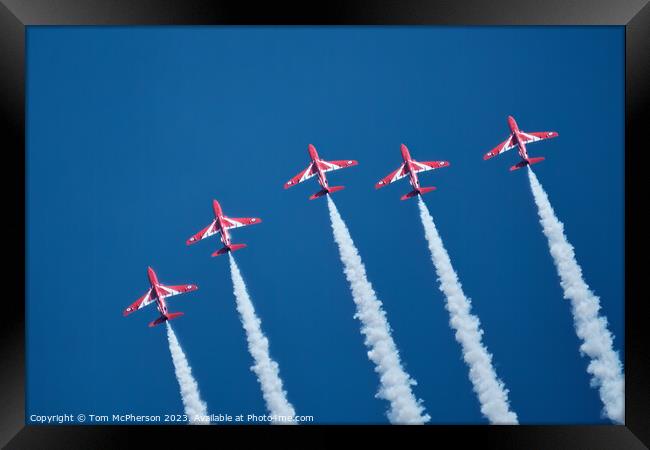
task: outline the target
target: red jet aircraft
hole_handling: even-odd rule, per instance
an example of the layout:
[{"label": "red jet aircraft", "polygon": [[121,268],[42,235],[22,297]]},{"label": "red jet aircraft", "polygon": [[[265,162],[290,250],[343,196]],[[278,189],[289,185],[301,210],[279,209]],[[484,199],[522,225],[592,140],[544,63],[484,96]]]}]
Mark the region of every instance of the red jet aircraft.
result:
[{"label": "red jet aircraft", "polygon": [[408,174],[410,183],[414,190],[402,196],[400,200],[403,200],[435,190],[435,187],[421,187],[418,178],[417,173],[440,168],[450,166],[449,162],[445,161],[432,161],[422,162],[413,160],[406,145],[401,144],[401,153],[404,161],[400,167],[375,184],[375,188],[378,189],[407,176]]},{"label": "red jet aircraft", "polygon": [[215,252],[210,256],[214,257],[246,247],[246,244],[232,244],[228,230],[234,228],[257,224],[263,221],[259,218],[231,218],[224,215],[220,206],[217,200],[213,200],[213,208],[215,219],[206,227],[188,239],[185,244],[190,245],[215,234],[221,232],[221,240],[225,247]]},{"label": "red jet aircraft", "polygon": [[344,189],[344,186],[329,186],[324,172],[332,171],[349,167],[355,166],[359,163],[354,160],[349,160],[327,161],[320,159],[315,147],[310,143],[308,147],[309,154],[312,160],[308,167],[283,185],[285,190],[316,175],[318,176],[318,180],[323,189],[309,197],[311,201],[326,194],[330,194]]},{"label": "red jet aircraft", "polygon": [[149,323],[149,328],[172,319],[183,315],[185,313],[179,312],[169,312],[165,301],[166,298],[176,295],[197,290],[197,286],[192,284],[172,286],[166,286],[160,283],[154,270],[148,266],[148,276],[151,286],[149,290],[141,297],[123,311],[123,316],[127,316],[132,313],[156,301],[158,310],[162,314],[159,318]]},{"label": "red jet aircraft", "polygon": [[543,161],[545,157],[539,157],[529,158],[525,144],[546,139],[557,137],[558,133],[553,131],[537,132],[524,132],[520,130],[515,120],[512,116],[508,116],[508,123],[511,133],[509,137],[485,155],[482,159],[486,160],[496,156],[515,147],[518,147],[519,154],[522,159],[522,161],[511,167],[510,172],[514,170]]}]

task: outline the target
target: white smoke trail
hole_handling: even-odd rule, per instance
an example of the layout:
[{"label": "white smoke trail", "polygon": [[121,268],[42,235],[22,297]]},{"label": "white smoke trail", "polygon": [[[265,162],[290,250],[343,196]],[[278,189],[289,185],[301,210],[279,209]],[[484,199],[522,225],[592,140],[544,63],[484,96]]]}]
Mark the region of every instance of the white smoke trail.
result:
[{"label": "white smoke trail", "polygon": [[390,402],[390,409],[387,414],[391,424],[422,424],[430,420],[430,416],[424,414],[424,408],[414,395],[410,386],[416,384],[404,370],[401,364],[398,351],[391,335],[390,328],[381,302],[377,299],[374,289],[366,277],[365,268],[347,228],[329,194],[327,200],[334,237],[338,246],[346,277],[350,285],[354,302],[357,308],[355,316],[362,324],[361,331],[365,338],[365,345],[369,348],[368,357],[375,365],[375,370],[380,376],[380,388],[377,396]]},{"label": "white smoke trail", "polygon": [[247,291],[245,283],[232,254],[228,253],[236,303],[236,307],[240,315],[243,326],[245,330],[249,349],[255,363],[251,368],[256,375],[260,384],[265,402],[275,424],[295,424],[295,412],[294,408],[287,399],[279,373],[279,365],[270,357],[268,340],[261,330],[261,321],[256,315],[254,307]]},{"label": "white smoke trail", "polygon": [[190,424],[210,424],[207,420],[207,405],[201,400],[197,383],[194,378],[190,367],[186,357],[169,322],[165,322],[166,324],[169,347],[175,370],[176,375],[180,388],[183,405]]},{"label": "white smoke trail", "polygon": [[582,341],[580,352],[587,355],[591,360],[586,371],[592,375],[591,385],[598,388],[601,400],[604,405],[604,414],[613,421],[619,423],[624,423],[624,380],[621,363],[618,353],[613,350],[613,338],[607,327],[607,318],[598,315],[600,308],[600,302],[583,279],[582,271],[576,260],[574,250],[564,233],[564,226],[557,218],[546,193],[532,170],[529,168],[528,173],[531,189],[534,197],[543,231],[548,240],[549,249],[558,273],[565,298],[571,301],[574,323],[577,335]]},{"label": "white smoke trail", "polygon": [[507,392],[502,381],[498,379],[492,363],[492,356],[481,342],[483,331],[480,327],[480,320],[471,313],[471,301],[465,296],[458,278],[432,218],[425,203],[418,196],[418,203],[420,214],[426,237],[440,285],[440,289],[446,297],[446,302],[445,306],[450,315],[450,325],[455,331],[455,338],[461,345],[464,360],[469,367],[469,376],[480,403],[482,414],[493,424],[518,424],[517,416],[514,412],[510,411]]}]

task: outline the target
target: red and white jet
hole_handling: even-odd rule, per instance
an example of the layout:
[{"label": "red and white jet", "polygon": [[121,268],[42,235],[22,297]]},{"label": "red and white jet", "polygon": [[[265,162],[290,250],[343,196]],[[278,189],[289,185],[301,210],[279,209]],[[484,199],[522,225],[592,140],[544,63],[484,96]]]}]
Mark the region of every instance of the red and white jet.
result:
[{"label": "red and white jet", "polygon": [[486,160],[496,156],[515,147],[518,147],[519,155],[523,160],[510,168],[510,172],[514,170],[543,161],[545,157],[536,157],[532,158],[528,155],[526,147],[527,143],[535,142],[546,139],[557,137],[558,133],[553,131],[537,132],[524,132],[520,130],[515,120],[512,116],[508,116],[508,123],[511,133],[509,137],[489,152],[484,155],[483,159]]},{"label": "red and white jet", "polygon": [[221,232],[221,240],[224,245],[224,247],[214,252],[211,256],[214,257],[246,247],[246,244],[235,244],[231,243],[231,239],[228,230],[234,228],[257,224],[263,221],[259,218],[231,218],[224,215],[220,205],[217,200],[213,200],[213,208],[215,219],[206,227],[188,239],[185,244],[190,245],[215,234]]},{"label": "red and white jet", "polygon": [[307,168],[295,176],[284,185],[284,189],[291,187],[317,175],[319,183],[323,189],[309,197],[310,201],[326,194],[330,194],[344,189],[344,186],[329,186],[325,173],[331,171],[337,170],[349,167],[355,166],[359,163],[354,160],[347,160],[327,161],[320,159],[315,147],[310,143],[308,147],[309,154],[311,158],[311,162]]},{"label": "red and white jet", "polygon": [[404,177],[409,176],[409,181],[414,190],[402,196],[400,200],[403,200],[435,190],[435,187],[421,187],[418,178],[417,173],[449,166],[451,164],[446,161],[430,161],[422,162],[413,160],[406,145],[401,144],[401,154],[404,161],[400,167],[375,184],[375,188],[379,189]]},{"label": "red and white jet", "polygon": [[147,292],[123,311],[123,316],[127,316],[132,313],[156,301],[158,310],[162,314],[159,318],[149,323],[149,328],[182,315],[185,313],[179,312],[169,312],[165,300],[167,298],[176,295],[197,290],[198,286],[191,284],[172,286],[167,286],[160,283],[154,270],[149,266],[147,272],[151,287]]}]

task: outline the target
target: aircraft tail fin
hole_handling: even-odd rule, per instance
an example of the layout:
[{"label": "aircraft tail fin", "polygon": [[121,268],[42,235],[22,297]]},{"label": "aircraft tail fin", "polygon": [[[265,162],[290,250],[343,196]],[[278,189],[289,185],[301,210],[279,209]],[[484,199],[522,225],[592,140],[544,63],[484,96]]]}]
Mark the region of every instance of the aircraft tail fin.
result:
[{"label": "aircraft tail fin", "polygon": [[414,197],[418,195],[423,195],[426,193],[436,190],[436,187],[422,187],[417,189],[416,189],[406,194],[401,197],[401,200],[406,200],[410,198]]},{"label": "aircraft tail fin", "polygon": [[225,246],[211,254],[212,258],[213,257],[219,256],[225,254],[230,251],[230,252],[234,252],[235,251],[246,247],[246,244],[231,244],[229,247]]},{"label": "aircraft tail fin", "polygon": [[244,244],[231,244],[230,249],[231,252],[233,252],[240,249],[244,248],[248,245]]},{"label": "aircraft tail fin", "polygon": [[321,190],[314,194],[309,197],[310,200],[313,200],[322,196],[326,195],[328,191],[324,189]]},{"label": "aircraft tail fin", "polygon": [[222,248],[212,253],[211,256],[214,257],[219,256],[225,254],[229,251],[228,247],[222,247]]},{"label": "aircraft tail fin", "polygon": [[525,160],[518,163],[510,168],[510,172],[511,171],[517,170],[528,165],[532,165],[540,162],[546,159],[544,158],[546,157],[536,157],[534,158],[528,158],[528,160]]},{"label": "aircraft tail fin", "polygon": [[185,314],[182,312],[176,312],[172,313],[168,313],[165,317],[165,315],[161,316],[157,319],[149,323],[149,327],[152,327],[160,324],[169,320],[171,320],[177,317],[183,316]]},{"label": "aircraft tail fin", "polygon": [[329,193],[330,194],[344,189],[346,187],[342,186],[331,186],[323,189],[309,197],[310,201],[323,196]]},{"label": "aircraft tail fin", "polygon": [[422,195],[429,192],[436,190],[436,187],[432,187],[434,186],[430,187],[424,187],[420,188],[420,195]]}]

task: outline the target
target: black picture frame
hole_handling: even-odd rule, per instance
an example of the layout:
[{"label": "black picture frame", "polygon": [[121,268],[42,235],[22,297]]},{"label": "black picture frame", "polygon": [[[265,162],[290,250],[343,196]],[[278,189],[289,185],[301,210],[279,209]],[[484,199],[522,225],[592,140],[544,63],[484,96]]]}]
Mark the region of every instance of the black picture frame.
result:
[{"label": "black picture frame", "polygon": [[[0,414],[0,445],[10,448],[108,448],[133,446],[135,436],[168,442],[179,440],[217,444],[207,436],[262,434],[301,442],[305,445],[340,442],[331,431],[359,431],[378,440],[396,434],[402,438],[435,436],[436,441],[451,442],[460,448],[473,444],[501,448],[543,449],[547,448],[634,449],[650,445],[650,408],[648,332],[642,322],[648,318],[648,300],[641,291],[646,224],[642,186],[645,148],[642,144],[648,121],[650,56],[650,7],[647,0],[586,0],[537,2],[532,0],[384,1],[327,1],[323,2],[251,3],[246,1],[152,0],[125,1],[107,0],[0,0],[0,108],[5,174],[0,179],[3,193],[10,193],[4,204],[4,243],[11,253],[6,255],[3,282],[12,287],[4,297],[0,330],[0,384],[2,391]],[[626,67],[625,112],[626,116],[625,173],[625,344],[626,424],[590,426],[428,426],[424,427],[308,426],[293,427],[85,426],[25,426],[25,336],[24,289],[25,269],[25,191],[25,26],[40,25],[199,25],[245,24],[428,25],[625,25]]]}]

